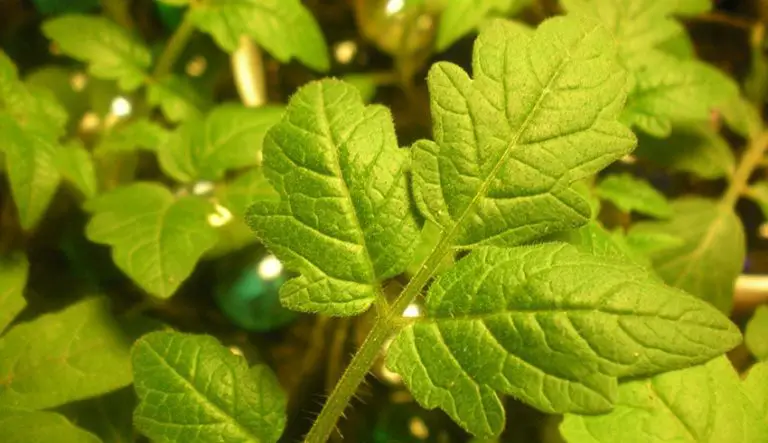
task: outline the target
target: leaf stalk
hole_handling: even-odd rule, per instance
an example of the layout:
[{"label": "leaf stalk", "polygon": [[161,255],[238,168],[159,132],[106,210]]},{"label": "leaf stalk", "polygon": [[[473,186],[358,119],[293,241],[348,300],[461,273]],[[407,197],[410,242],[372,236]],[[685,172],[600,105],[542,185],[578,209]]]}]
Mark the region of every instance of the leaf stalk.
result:
[{"label": "leaf stalk", "polygon": [[191,16],[188,10],[184,16],[182,21],[169,40],[162,53],[153,71],[152,76],[154,79],[158,79],[168,74],[186,46],[194,31],[194,27],[190,18]]},{"label": "leaf stalk", "polygon": [[749,180],[754,171],[761,165],[768,145],[768,131],[765,131],[751,140],[734,174],[729,186],[721,200],[721,204],[726,207],[730,208],[734,207],[740,197],[748,190],[749,184]]}]

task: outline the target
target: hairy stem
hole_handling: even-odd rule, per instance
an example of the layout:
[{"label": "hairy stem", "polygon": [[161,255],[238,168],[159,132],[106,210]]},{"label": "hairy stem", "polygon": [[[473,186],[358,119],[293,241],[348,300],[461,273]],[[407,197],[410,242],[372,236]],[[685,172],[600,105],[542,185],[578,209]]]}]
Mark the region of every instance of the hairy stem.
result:
[{"label": "hairy stem", "polygon": [[725,206],[730,208],[734,206],[741,195],[747,191],[749,184],[749,180],[752,174],[760,165],[763,159],[766,149],[768,149],[768,130],[752,139],[737,168],[733,176],[729,186],[722,198],[721,203]]},{"label": "hairy stem", "polygon": [[169,40],[162,53],[154,69],[152,76],[154,79],[158,79],[169,73],[194,32],[194,27],[190,19],[190,12],[188,11],[184,16],[183,20]]}]

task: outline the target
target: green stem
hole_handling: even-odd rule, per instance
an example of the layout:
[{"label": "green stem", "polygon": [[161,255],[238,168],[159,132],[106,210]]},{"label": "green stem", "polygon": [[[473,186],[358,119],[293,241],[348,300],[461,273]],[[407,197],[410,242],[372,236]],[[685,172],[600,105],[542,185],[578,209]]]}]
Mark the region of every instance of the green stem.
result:
[{"label": "green stem", "polygon": [[169,40],[155,67],[152,76],[154,79],[158,79],[169,73],[194,32],[194,28],[189,11],[187,11],[184,16],[183,20]]},{"label": "green stem", "polygon": [[742,195],[748,190],[749,180],[753,172],[759,167],[768,148],[768,131],[760,134],[751,141],[738,166],[733,176],[729,186],[722,198],[721,202],[723,206],[731,208],[735,205],[741,195]]}]

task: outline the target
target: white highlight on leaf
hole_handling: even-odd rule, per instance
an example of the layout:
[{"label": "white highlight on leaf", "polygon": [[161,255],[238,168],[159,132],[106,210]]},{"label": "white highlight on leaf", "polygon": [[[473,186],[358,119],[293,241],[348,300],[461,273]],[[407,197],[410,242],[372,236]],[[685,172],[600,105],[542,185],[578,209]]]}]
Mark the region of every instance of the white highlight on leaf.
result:
[{"label": "white highlight on leaf", "polygon": [[273,255],[270,255],[265,258],[259,263],[258,272],[260,277],[266,280],[270,280],[275,278],[281,274],[283,267],[282,263]]},{"label": "white highlight on leaf", "polygon": [[403,313],[403,317],[408,318],[416,318],[421,316],[421,312],[420,307],[416,304],[409,304]]},{"label": "white highlight on leaf", "polygon": [[385,12],[389,15],[393,15],[398,13],[404,8],[405,4],[405,0],[389,0],[386,6]]},{"label": "white highlight on leaf", "polygon": [[206,195],[214,189],[214,184],[209,181],[201,181],[196,183],[195,183],[192,190],[193,194],[198,195]]},{"label": "white highlight on leaf", "polygon": [[130,115],[132,111],[132,105],[125,97],[119,96],[112,101],[111,106],[111,113],[119,118],[126,117]]},{"label": "white highlight on leaf", "polygon": [[215,212],[208,215],[207,220],[209,224],[213,227],[220,227],[228,223],[233,217],[230,211],[225,207],[219,204],[215,204]]}]

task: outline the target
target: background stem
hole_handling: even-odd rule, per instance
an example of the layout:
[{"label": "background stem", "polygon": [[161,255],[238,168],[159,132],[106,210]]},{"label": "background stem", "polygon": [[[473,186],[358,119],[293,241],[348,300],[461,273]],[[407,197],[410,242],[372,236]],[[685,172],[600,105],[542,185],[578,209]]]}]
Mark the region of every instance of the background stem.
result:
[{"label": "background stem", "polygon": [[739,198],[748,188],[750,178],[755,169],[759,167],[763,159],[765,152],[768,147],[768,131],[760,134],[751,141],[738,166],[734,174],[729,187],[722,198],[721,203],[725,206],[730,208],[734,207]]},{"label": "background stem", "polygon": [[190,19],[190,12],[188,11],[184,16],[183,20],[169,40],[155,67],[152,75],[154,79],[158,79],[171,72],[173,66],[191,37],[194,31],[194,27]]}]

